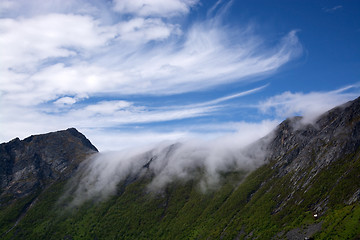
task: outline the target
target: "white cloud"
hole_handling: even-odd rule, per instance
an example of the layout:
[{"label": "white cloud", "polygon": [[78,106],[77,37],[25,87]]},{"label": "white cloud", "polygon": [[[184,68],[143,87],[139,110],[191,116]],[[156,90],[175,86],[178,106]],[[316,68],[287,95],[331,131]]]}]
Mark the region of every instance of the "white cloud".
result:
[{"label": "white cloud", "polygon": [[[2,126],[5,126],[1,134],[1,141],[8,141],[16,136],[23,138],[31,134],[40,133],[73,127],[77,128],[87,135],[89,131],[93,133],[95,130],[101,132],[111,133],[111,129],[128,125],[162,122],[192,118],[209,115],[221,109],[220,103],[232,99],[255,93],[263,88],[264,86],[226,97],[219,98],[211,101],[196,104],[152,107],[123,100],[105,100],[94,103],[86,103],[88,100],[86,95],[75,97],[66,96],[59,98],[52,103],[39,107],[34,108],[17,104],[3,105],[0,120]],[[103,147],[105,144],[98,144]],[[100,138],[106,142],[105,138]],[[21,118],[18,117],[21,112]],[[109,149],[107,146],[103,149]],[[34,118],[36,121],[34,125]]]},{"label": "white cloud", "polygon": [[196,106],[207,105],[217,104],[228,100],[244,96],[252,94],[262,90],[268,86],[269,85],[265,85],[263,86],[249,90],[242,92],[238,93],[228,96],[223,97],[207,102],[199,104],[196,104]]},{"label": "white cloud", "polygon": [[144,106],[135,106],[130,103],[123,101],[104,101],[99,103],[86,106],[85,108],[70,110],[64,117],[70,119],[76,119],[77,125],[90,128],[91,126],[102,127],[114,127],[118,125],[157,122],[162,122],[196,117],[208,114],[217,108],[213,106],[193,107],[178,107],[174,109],[170,107],[163,107],[159,109],[150,109]]},{"label": "white cloud", "polygon": [[113,33],[106,28],[99,26],[97,22],[88,16],[57,14],[49,14],[27,19],[0,19],[0,30],[2,33],[0,37],[0,45],[4,46],[0,60],[1,62],[1,71],[32,73],[39,71],[39,65],[52,58],[59,58],[74,57],[80,54],[88,55],[96,48],[104,45],[109,39],[113,37]]},{"label": "white cloud", "polygon": [[[0,120],[3,129],[1,133],[1,141],[8,141],[15,137],[25,138],[30,135],[63,129],[73,126],[87,134],[87,129],[95,129],[106,132],[105,129],[123,126],[127,124],[135,124],[157,122],[161,122],[191,118],[208,114],[216,109],[213,107],[192,108],[172,109],[150,110],[142,106],[132,106],[130,103],[121,101],[108,101],[95,104],[88,105],[83,108],[77,109],[67,108],[64,113],[63,105],[56,104],[57,108],[52,107],[48,108],[29,109],[20,107],[7,107],[6,105],[2,106]],[[60,98],[61,102],[72,102],[71,98]]]},{"label": "white cloud", "polygon": [[[181,24],[183,19],[198,2],[194,0],[150,1],[115,1],[114,5],[83,0],[65,1],[53,0],[45,2],[38,0],[30,1],[18,0],[10,2],[6,1],[1,2],[8,11],[0,19],[0,44],[2,48],[0,59],[0,88],[1,108],[0,123],[3,128],[0,138],[5,142],[16,136],[23,137],[33,134],[62,129],[71,126],[86,129],[118,127],[127,124],[169,121],[208,115],[219,109],[218,104],[229,99],[249,94],[261,90],[261,88],[199,104],[190,104],[186,106],[165,106],[161,108],[150,108],[145,104],[127,101],[128,95],[167,95],[197,91],[236,81],[246,81],[250,78],[270,74],[297,56],[302,49],[294,30],[282,38],[276,46],[267,47],[266,42],[249,27],[239,28],[226,27],[216,18],[194,22],[185,28]],[[122,11],[122,13],[114,12],[112,7]],[[113,100],[105,100],[111,94]]]},{"label": "white cloud", "polygon": [[134,149],[138,149],[142,147],[147,148],[161,142],[174,142],[178,141],[182,139],[187,139],[196,135],[188,131],[182,131],[175,129],[172,131],[166,132],[146,130],[140,130],[139,132],[133,131],[127,132],[123,130],[109,130],[109,131],[102,129],[103,130],[95,129],[78,129],[83,131],[91,141],[99,150],[100,152],[113,151],[129,150]]},{"label": "white cloud", "polygon": [[[19,16],[27,18],[36,16],[45,15],[51,13],[60,13],[58,14],[66,13],[89,14],[99,14],[99,7],[104,11],[103,4],[106,3],[102,1],[82,0],[49,0],[45,1],[41,0],[0,0],[0,12],[2,18],[18,18]],[[97,8],[93,5],[96,4]]]},{"label": "white cloud", "polygon": [[135,1],[131,0],[115,0],[114,10],[119,12],[122,14],[127,14],[127,13],[145,17],[152,16],[167,17],[171,17],[183,14],[187,14],[189,12],[191,7],[197,4],[198,0],[139,0]]},{"label": "white cloud", "polygon": [[221,141],[232,142],[231,145],[236,141],[241,146],[260,138],[274,129],[279,122],[275,121],[264,120],[258,123],[246,122],[228,122],[216,124],[189,125],[181,127],[174,127],[170,130],[167,131],[155,129],[138,129],[138,131],[126,131],[123,129],[119,130],[93,129],[80,128],[92,142],[101,152],[126,150],[144,148],[151,148],[160,143],[168,143],[188,141],[190,139],[196,139],[201,142],[214,141]]},{"label": "white cloud", "polygon": [[[148,185],[148,189],[156,191],[160,190],[169,183],[177,179],[181,179],[185,181],[199,177],[198,172],[199,168],[205,172],[201,176],[200,186],[204,190],[215,187],[219,183],[220,177],[220,173],[237,170],[251,171],[264,163],[266,151],[266,144],[270,137],[256,144],[251,145],[253,142],[266,135],[273,129],[273,124],[265,121],[257,124],[241,123],[238,124],[239,130],[237,133],[229,134],[218,138],[214,138],[206,140],[192,136],[189,139],[189,134],[174,133],[170,134],[151,134],[145,135],[145,139],[151,142],[154,137],[158,140],[163,137],[167,137],[167,141],[155,144],[113,152],[101,153],[90,159],[81,166],[79,173],[75,178],[76,180],[69,185],[69,190],[68,194],[72,194],[75,198],[72,204],[77,205],[88,199],[94,198],[101,200],[105,198],[114,192],[118,183],[123,180],[130,174],[140,174],[144,170],[143,166],[151,161],[148,170],[155,174],[153,181]],[[134,135],[131,135],[129,141],[133,141]],[[119,142],[117,138],[112,138],[113,141]],[[174,137],[184,137],[181,139],[174,139]]]},{"label": "white cloud", "polygon": [[[172,94],[199,90],[234,81],[242,81],[248,77],[271,73],[296,56],[301,48],[294,31],[290,32],[275,48],[258,51],[263,43],[249,29],[234,35],[234,29],[223,28],[214,21],[195,23],[188,32],[181,34],[180,25],[164,22],[158,18],[134,18],[111,25],[103,25],[99,19],[95,20],[91,15],[84,15],[52,13],[28,18],[9,19],[0,19],[0,45],[5,47],[0,59],[0,71],[3,83],[0,88],[4,99],[11,101],[18,98],[20,104],[34,105],[56,99],[62,95],[88,95],[113,93],[118,94]],[[148,48],[151,42],[152,48]]]},{"label": "white cloud", "polygon": [[[100,150],[113,150],[151,144],[166,140],[174,140],[192,137],[200,139],[210,139],[221,136],[226,133],[243,133],[248,139],[252,131],[254,137],[260,137],[254,133],[259,132],[265,132],[274,127],[284,118],[302,114],[305,122],[311,122],[324,112],[340,104],[353,99],[359,95],[358,86],[349,86],[338,90],[326,92],[294,93],[286,92],[268,99],[258,105],[259,109],[270,118],[279,119],[275,121],[264,121],[260,124],[248,122],[227,122],[215,124],[210,123],[198,125],[175,126],[167,129],[155,128],[151,131],[147,128],[139,128],[138,131],[134,130],[136,124],[172,121],[208,115],[222,109],[221,103],[234,97],[241,97],[241,93],[198,104],[152,107],[122,100],[103,101],[90,104],[72,103],[79,100],[71,97],[63,97],[54,102],[54,106],[45,107],[34,109],[20,106],[2,105],[0,119],[2,127],[1,137],[2,141],[8,141],[17,136],[23,138],[32,134],[36,134],[63,129],[73,126],[77,128],[93,141]],[[132,124],[131,130],[126,130],[126,124]],[[71,104],[71,108],[62,109],[67,104]],[[259,89],[253,89],[242,93],[253,92]],[[262,127],[264,131],[259,129],[253,130]],[[118,126],[121,130],[115,130]]]},{"label": "white cloud", "polygon": [[259,104],[259,108],[262,112],[266,113],[273,112],[277,117],[282,118],[290,117],[296,115],[303,116],[303,123],[310,123],[317,119],[321,114],[337,106],[353,99],[359,96],[359,86],[355,85],[351,85],[337,90],[326,92],[295,93],[285,92],[279,95],[274,96]]},{"label": "white cloud", "polygon": [[16,3],[14,1],[10,0],[2,0],[4,1],[0,1],[0,11],[1,13],[4,12],[8,11],[12,9],[16,6]]},{"label": "white cloud", "polygon": [[54,102],[54,104],[61,106],[67,105],[71,105],[75,103],[76,103],[76,99],[75,99],[71,97],[63,97],[59,99]]},{"label": "white cloud", "polygon": [[132,103],[125,101],[103,101],[96,104],[85,106],[85,111],[88,111],[95,114],[111,114],[115,112],[120,110],[127,109],[131,106],[132,106]]},{"label": "white cloud", "polygon": [[338,5],[333,7],[327,8],[329,7],[324,7],[322,10],[328,13],[332,13],[338,10],[343,8],[343,6],[342,5]]},{"label": "white cloud", "polygon": [[172,24],[163,22],[160,18],[135,18],[125,22],[120,23],[116,26],[119,37],[118,35],[118,40],[120,40],[139,44],[142,43],[146,43],[153,40],[162,40],[166,39],[173,33],[180,34],[180,30],[177,25]]}]

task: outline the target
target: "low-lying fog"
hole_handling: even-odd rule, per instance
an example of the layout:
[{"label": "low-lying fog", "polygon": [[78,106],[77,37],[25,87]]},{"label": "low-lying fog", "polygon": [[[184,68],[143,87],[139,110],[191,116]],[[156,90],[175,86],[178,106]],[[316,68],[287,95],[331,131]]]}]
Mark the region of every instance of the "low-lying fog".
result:
[{"label": "low-lying fog", "polygon": [[99,153],[93,156],[81,165],[78,172],[69,185],[67,194],[71,193],[74,197],[73,204],[78,205],[86,200],[93,199],[101,200],[114,193],[119,182],[125,180],[128,176],[132,176],[144,173],[149,170],[154,176],[147,188],[148,191],[160,191],[167,184],[180,179],[185,181],[199,176],[196,171],[201,169],[202,173],[200,184],[201,190],[205,191],[209,188],[216,187],[220,179],[220,173],[239,170],[250,171],[254,170],[265,162],[266,150],[266,144],[271,138],[271,134],[269,134],[276,124],[275,122],[248,125],[240,131],[236,133],[230,134],[210,140],[196,139],[189,139],[176,142],[163,142],[150,147],[142,147],[114,152]]}]

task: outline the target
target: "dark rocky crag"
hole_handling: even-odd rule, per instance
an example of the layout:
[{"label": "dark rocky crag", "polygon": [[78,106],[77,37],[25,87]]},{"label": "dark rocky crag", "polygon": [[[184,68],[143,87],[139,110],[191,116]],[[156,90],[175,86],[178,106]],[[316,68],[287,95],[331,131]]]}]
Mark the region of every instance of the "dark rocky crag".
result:
[{"label": "dark rocky crag", "polygon": [[0,144],[0,205],[7,204],[12,200],[22,198],[37,191],[41,190],[57,180],[69,178],[81,162],[90,155],[98,151],[84,135],[79,132],[74,128],[70,128],[66,130],[40,135],[34,135],[22,140],[16,138],[9,142]]}]

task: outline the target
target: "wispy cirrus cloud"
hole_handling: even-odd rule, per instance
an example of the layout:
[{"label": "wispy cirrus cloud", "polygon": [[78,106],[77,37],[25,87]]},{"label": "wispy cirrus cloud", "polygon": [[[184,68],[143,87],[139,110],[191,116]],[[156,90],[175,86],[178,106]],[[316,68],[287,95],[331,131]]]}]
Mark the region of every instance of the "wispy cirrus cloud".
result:
[{"label": "wispy cirrus cloud", "polygon": [[[38,18],[26,23],[20,23],[13,20],[8,23],[4,23],[2,30],[6,32],[0,40],[2,45],[10,45],[3,58],[2,72],[6,83],[1,89],[5,98],[18,98],[28,97],[41,102],[51,101],[61,95],[105,94],[109,92],[117,94],[173,94],[199,90],[263,74],[271,73],[294,57],[299,49],[298,41],[294,31],[288,34],[274,50],[268,50],[263,56],[256,53],[259,43],[255,40],[241,47],[222,45],[226,37],[222,30],[201,26],[195,26],[189,32],[184,44],[174,47],[173,43],[163,44],[148,50],[139,51],[137,44],[134,48],[127,48],[135,42],[127,43],[127,39],[122,39],[122,35],[116,38],[117,31],[109,27],[103,28],[99,26],[88,17],[55,15]],[[140,35],[139,39],[149,41],[168,34],[172,31],[165,27],[163,32],[157,25],[155,29],[145,27],[142,32],[138,31],[135,35]],[[60,35],[57,31],[45,28],[44,23],[56,22],[63,31]],[[126,33],[123,38],[131,38],[131,33]],[[105,45],[110,41],[115,42],[110,47]],[[21,41],[21,37],[26,37],[28,41]],[[66,38],[67,34],[73,37]],[[12,29],[17,29],[15,34]],[[98,55],[95,60],[93,55]],[[146,32],[152,32],[151,36]],[[27,95],[23,92],[32,93]]]},{"label": "wispy cirrus cloud", "polygon": [[235,82],[247,82],[252,79],[271,74],[301,54],[302,47],[294,30],[278,39],[277,43],[268,43],[251,25],[237,26],[228,26],[221,21],[228,4],[219,8],[220,3],[213,8],[207,19],[197,20],[185,26],[183,21],[193,9],[200,6],[200,2],[195,0],[147,1],[132,1],[128,0],[103,2],[93,1],[64,1],[52,0],[42,4],[38,0],[30,1],[18,0],[1,2],[7,10],[0,19],[0,45],[4,46],[0,58],[0,97],[1,111],[0,122],[4,129],[1,138],[4,142],[11,137],[43,132],[71,126],[81,126],[86,129],[119,127],[128,124],[160,122],[206,116],[218,110],[221,102],[261,90],[261,88],[209,101],[198,101],[193,104],[172,106],[165,105],[152,108],[141,102],[133,103],[128,96],[167,96],[205,90],[218,86]]},{"label": "wispy cirrus cloud", "polygon": [[[172,94],[199,90],[234,81],[242,81],[251,76],[271,73],[295,57],[302,50],[294,31],[283,37],[277,46],[270,48],[264,48],[263,41],[252,30],[241,31],[237,30],[236,36],[232,33],[234,29],[222,28],[219,24],[212,21],[194,23],[187,32],[181,32],[181,27],[175,23],[165,23],[159,18],[140,18],[136,17],[110,25],[105,25],[99,20],[90,15],[55,13],[49,13],[26,18],[0,18],[0,28],[2,33],[0,44],[5,47],[1,60],[1,73],[5,82],[1,88],[3,97],[11,99],[18,97],[34,104],[50,101],[62,95],[85,95],[104,94],[111,92],[118,94]],[[180,11],[184,5],[188,9],[195,3],[191,1],[171,1],[167,4]],[[143,3],[142,7],[156,7],[161,1],[150,4]],[[125,6],[134,4],[127,1],[121,1]]]},{"label": "wispy cirrus cloud", "polygon": [[[45,131],[53,131],[59,128],[66,128],[69,126],[74,126],[80,129],[96,129],[100,130],[115,128],[123,128],[128,125],[144,124],[179,120],[206,116],[223,109],[222,103],[231,99],[237,98],[258,92],[267,86],[263,86],[258,88],[253,89],[225,97],[223,97],[210,101],[185,105],[180,104],[174,105],[164,105],[152,107],[145,103],[139,103],[122,100],[103,100],[98,102],[85,104],[81,102],[77,103],[78,99],[70,97],[62,97],[58,99],[52,104],[47,104],[28,108],[21,105],[4,105],[2,108],[2,116],[0,116],[0,121],[6,123],[6,127],[2,132],[3,136],[13,137],[15,132],[18,136],[24,137],[33,133]],[[21,118],[19,118],[18,112],[21,112]],[[33,123],[34,119],[36,119],[36,124]]]},{"label": "wispy cirrus cloud", "polygon": [[341,5],[336,5],[338,6],[330,7],[331,8],[326,7],[322,8],[323,11],[328,13],[332,13],[343,8],[343,6]]}]

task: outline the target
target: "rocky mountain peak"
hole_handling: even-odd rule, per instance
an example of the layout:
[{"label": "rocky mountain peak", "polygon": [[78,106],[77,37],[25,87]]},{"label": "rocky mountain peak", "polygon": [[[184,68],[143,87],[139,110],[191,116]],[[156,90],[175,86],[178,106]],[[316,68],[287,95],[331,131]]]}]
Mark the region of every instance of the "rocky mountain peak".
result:
[{"label": "rocky mountain peak", "polygon": [[23,140],[16,138],[7,143],[0,144],[0,199],[20,198],[45,187],[55,181],[61,179],[65,179],[69,177],[83,160],[92,154],[98,151],[84,135],[79,132],[74,128],[69,129],[40,135],[33,135]]}]

